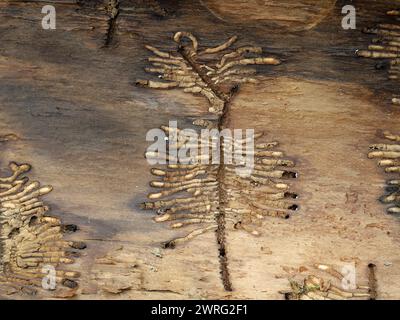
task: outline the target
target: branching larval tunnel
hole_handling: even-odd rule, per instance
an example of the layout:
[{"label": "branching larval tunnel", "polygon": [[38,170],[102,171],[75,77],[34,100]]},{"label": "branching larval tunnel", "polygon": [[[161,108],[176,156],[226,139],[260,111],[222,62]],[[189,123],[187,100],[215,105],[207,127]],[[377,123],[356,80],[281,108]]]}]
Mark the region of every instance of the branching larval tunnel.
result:
[{"label": "branching larval tunnel", "polygon": [[[173,248],[177,244],[191,239],[206,232],[215,231],[219,250],[220,272],[224,289],[230,292],[233,288],[228,266],[229,256],[226,245],[226,234],[227,226],[244,230],[256,236],[261,232],[255,227],[267,216],[286,219],[299,208],[293,201],[298,195],[288,191],[289,186],[286,180],[297,177],[297,173],[288,169],[294,166],[294,162],[284,158],[283,152],[274,150],[279,142],[257,142],[263,135],[263,131],[249,137],[235,138],[222,135],[217,141],[207,138],[202,140],[194,147],[201,151],[204,143],[212,153],[196,156],[187,163],[182,164],[175,156],[169,153],[162,154],[151,152],[146,153],[146,159],[162,158],[168,164],[166,169],[154,168],[150,171],[163,180],[151,181],[150,186],[163,189],[159,192],[149,194],[149,200],[170,197],[166,200],[142,203],[142,208],[156,210],[158,214],[155,218],[156,222],[173,221],[171,228],[178,228],[194,225],[201,225],[183,237],[174,239],[164,243],[164,247]],[[230,102],[239,92],[239,83],[258,82],[255,76],[256,70],[247,66],[257,64],[276,65],[281,62],[275,57],[259,57],[263,50],[259,47],[245,46],[233,50],[229,49],[237,39],[236,35],[219,46],[200,50],[196,37],[187,32],[177,32],[173,40],[179,44],[176,53],[163,52],[151,46],[145,47],[156,55],[147,59],[153,64],[153,68],[145,68],[149,72],[156,73],[165,81],[139,80],[137,85],[160,89],[183,88],[185,92],[197,93],[206,97],[209,103],[209,112],[218,116],[216,120],[196,119],[193,124],[220,132],[229,128]],[[184,130],[163,126],[162,130],[167,134],[169,142],[174,141],[169,147],[181,147],[192,141]],[[244,163],[229,163],[225,157],[230,151],[237,155],[253,157],[254,167],[252,172],[246,175],[239,174],[244,168]],[[213,165],[212,150],[217,150],[219,162]],[[253,144],[253,149],[248,148],[248,144]],[[189,44],[184,45],[184,40],[188,40]]]}]

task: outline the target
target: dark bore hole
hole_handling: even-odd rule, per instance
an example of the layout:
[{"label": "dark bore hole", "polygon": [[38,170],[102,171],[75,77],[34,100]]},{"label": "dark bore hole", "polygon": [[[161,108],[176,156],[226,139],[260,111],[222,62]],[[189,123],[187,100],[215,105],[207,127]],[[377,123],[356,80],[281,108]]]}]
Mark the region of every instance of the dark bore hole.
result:
[{"label": "dark bore hole", "polygon": [[296,172],[286,171],[285,171],[282,176],[284,178],[289,178],[294,179],[298,177],[298,174]]},{"label": "dark bore hole", "polygon": [[298,195],[294,193],[286,192],[284,194],[285,199],[286,198],[298,199]]},{"label": "dark bore hole", "polygon": [[287,300],[292,300],[292,294],[288,292],[289,293],[284,293],[284,299]]},{"label": "dark bore hole", "polygon": [[237,84],[233,86],[230,90],[230,94],[232,95],[238,92],[239,88],[239,85]]},{"label": "dark bore hole", "polygon": [[88,246],[83,242],[73,242],[71,246],[72,248],[82,250],[86,248]]},{"label": "dark bore hole", "polygon": [[31,227],[37,224],[38,220],[39,219],[35,216],[32,216],[29,221],[29,226]]},{"label": "dark bore hole", "polygon": [[77,225],[72,224],[62,225],[63,232],[73,233],[77,231],[78,229]]},{"label": "dark bore hole", "polygon": [[15,228],[9,233],[8,237],[11,238],[12,238],[20,233],[20,232],[19,228]]},{"label": "dark bore hole", "polygon": [[174,249],[175,247],[175,243],[172,239],[172,241],[170,241],[162,243],[162,248],[167,249]]},{"label": "dark bore hole", "polygon": [[389,193],[393,193],[400,192],[400,187],[396,186],[387,186],[385,189],[385,191]]},{"label": "dark bore hole", "polygon": [[375,69],[378,70],[384,70],[389,69],[390,65],[390,62],[388,61],[381,61],[383,62],[379,62],[375,64]]},{"label": "dark bore hole", "polygon": [[73,289],[77,287],[78,287],[77,281],[76,283],[75,281],[68,279],[64,279],[62,282],[63,285],[69,288]]}]

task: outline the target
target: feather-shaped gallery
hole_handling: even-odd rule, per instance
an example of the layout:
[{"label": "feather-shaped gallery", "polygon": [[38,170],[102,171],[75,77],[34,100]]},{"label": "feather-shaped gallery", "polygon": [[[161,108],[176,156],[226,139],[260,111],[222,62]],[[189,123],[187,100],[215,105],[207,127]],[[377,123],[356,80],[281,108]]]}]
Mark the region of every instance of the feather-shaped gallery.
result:
[{"label": "feather-shaped gallery", "polygon": [[[158,74],[159,80],[155,81],[151,80],[138,80],[136,85],[159,89],[166,89],[181,88],[186,92],[202,95],[207,98],[210,104],[209,111],[218,114],[222,112],[225,103],[231,99],[233,88],[238,84],[248,82],[256,83],[257,79],[253,77],[257,70],[247,67],[251,65],[276,65],[281,64],[279,60],[273,57],[259,57],[263,49],[259,47],[247,46],[231,49],[231,47],[236,41],[238,37],[234,36],[224,43],[212,48],[199,49],[199,45],[196,37],[190,33],[186,32],[177,32],[172,39],[178,44],[178,48],[173,52],[165,52],[147,44],[146,48],[155,55],[147,59],[153,66],[145,69],[147,72]],[[188,40],[189,45],[183,46],[184,40]]]},{"label": "feather-shaped gallery", "polygon": [[383,204],[388,205],[387,212],[391,214],[399,214],[400,212],[400,144],[394,142],[400,142],[400,136],[386,131],[384,135],[387,141],[391,141],[391,143],[374,144],[370,146],[370,151],[368,155],[369,159],[378,159],[378,165],[383,168],[386,173],[392,176],[386,183],[386,194],[381,197],[380,200]]},{"label": "feather-shaped gallery", "polygon": [[[268,216],[286,219],[299,208],[295,201],[297,194],[289,192],[289,180],[297,177],[297,173],[293,170],[294,162],[284,158],[283,152],[274,150],[278,142],[260,143],[255,143],[253,152],[246,149],[246,139],[235,139],[228,149],[234,153],[238,146],[241,155],[254,157],[254,165],[248,175],[242,175],[241,171],[247,168],[241,163],[224,164],[224,174],[218,176],[218,170],[219,164],[212,164],[212,149],[218,150],[217,142],[213,140],[208,141],[210,150],[209,155],[209,164],[203,164],[195,162],[201,157],[197,155],[192,163],[188,164],[175,163],[177,159],[173,157],[174,164],[167,165],[167,169],[153,168],[150,172],[161,180],[150,181],[150,185],[158,190],[149,194],[148,198],[155,201],[142,203],[142,208],[156,210],[158,215],[153,219],[157,222],[170,222],[172,228],[179,228],[194,225],[199,227],[189,232],[187,236],[171,240],[165,243],[164,247],[173,247],[177,244],[191,239],[196,236],[217,229],[216,218],[220,213],[221,208],[223,208],[226,222],[234,229],[242,229],[254,235],[259,235],[260,220]],[[220,199],[219,188],[223,188],[227,199]],[[161,154],[162,159],[171,160],[169,154]],[[150,158],[158,157],[153,153],[147,153],[145,157]],[[162,127],[166,134],[171,133],[169,129]],[[199,154],[203,147],[199,142]],[[258,139],[263,136],[259,133]],[[187,137],[187,142],[191,138]]]},{"label": "feather-shaped gallery", "polygon": [[[299,207],[292,201],[298,196],[288,191],[289,187],[288,180],[298,175],[290,169],[295,165],[292,161],[284,158],[282,152],[274,150],[278,142],[256,144],[254,149],[242,148],[250,143],[247,139],[234,139],[224,136],[215,140],[207,138],[200,138],[200,145],[190,146],[199,151],[210,150],[208,153],[197,152],[189,159],[178,159],[176,153],[146,153],[147,159],[159,157],[167,164],[167,168],[153,168],[151,172],[162,180],[151,181],[150,186],[159,189],[148,196],[151,201],[142,204],[143,209],[157,210],[156,222],[169,222],[172,228],[191,227],[189,233],[182,237],[178,237],[164,243],[164,247],[170,248],[210,231],[215,231],[218,245],[221,278],[225,291],[232,291],[232,285],[229,273],[225,233],[227,225],[235,229],[241,229],[258,236],[260,221],[266,216],[286,218]],[[189,32],[177,32],[172,39],[178,44],[174,52],[164,52],[152,46],[145,47],[155,55],[147,59],[153,64],[145,71],[158,74],[159,80],[139,80],[136,85],[159,89],[182,88],[185,92],[203,95],[209,101],[208,111],[218,116],[216,120],[197,119],[193,121],[194,125],[209,129],[215,129],[220,133],[227,129],[230,115],[230,103],[239,90],[240,83],[256,83],[256,70],[250,65],[277,65],[281,63],[276,57],[261,57],[262,48],[254,46],[247,46],[231,49],[238,37],[234,36],[216,47],[200,48],[197,38]],[[247,163],[226,161],[230,158],[252,159],[252,170],[247,175],[243,174],[248,168]],[[177,140],[167,139],[174,142],[176,148],[191,143],[184,137]],[[167,134],[180,133],[178,128],[162,127]],[[252,142],[263,135],[255,134],[252,138]],[[213,161],[216,154],[219,161]]]},{"label": "feather-shaped gallery", "polygon": [[75,292],[78,285],[76,280],[79,276],[79,272],[64,270],[61,266],[65,264],[72,264],[75,257],[79,256],[78,250],[85,249],[85,244],[81,242],[66,241],[63,234],[65,230],[76,229],[73,225],[66,226],[61,224],[59,219],[48,215],[49,207],[42,202],[41,197],[52,191],[52,186],[42,186],[36,181],[30,182],[24,174],[30,170],[30,165],[11,162],[9,168],[11,173],[8,177],[0,177],[0,290],[15,292],[21,291],[36,294],[42,287],[42,280],[46,275],[43,268],[55,268],[55,287],[49,288],[58,292],[60,287],[64,287],[64,291]]}]

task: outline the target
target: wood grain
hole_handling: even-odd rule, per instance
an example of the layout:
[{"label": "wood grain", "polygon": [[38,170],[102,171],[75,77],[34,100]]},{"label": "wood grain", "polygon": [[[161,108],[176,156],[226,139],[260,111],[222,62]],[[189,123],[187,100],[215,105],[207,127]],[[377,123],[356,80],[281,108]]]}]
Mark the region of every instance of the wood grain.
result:
[{"label": "wood grain", "polygon": [[276,25],[277,28],[286,28],[292,31],[308,30],[320,23],[334,8],[336,0],[315,1],[313,0],[291,1],[263,0],[252,0],[248,1],[238,0],[229,1],[207,0],[200,0],[215,16],[224,21],[235,24],[256,25],[261,26],[267,24]]},{"label": "wood grain", "polygon": [[[398,89],[383,70],[376,70],[374,61],[356,58],[355,50],[366,47],[371,39],[360,30],[386,20],[385,11],[399,5],[400,1],[352,1],[357,9],[357,29],[344,31],[341,27],[341,6],[348,4],[339,0],[320,23],[308,30],[308,19],[300,19],[293,28],[288,24],[267,19],[261,24],[250,22],[238,23],[219,19],[198,1],[120,1],[114,36],[108,47],[104,47],[109,19],[106,11],[107,1],[80,1],[67,4],[54,3],[57,11],[57,30],[41,29],[41,3],[25,1],[1,1],[0,10],[0,137],[12,134],[18,139],[0,139],[0,164],[3,169],[9,161],[28,162],[33,166],[32,178],[53,186],[54,190],[47,198],[56,216],[66,223],[80,226],[80,232],[67,238],[87,242],[87,249],[74,267],[82,271],[77,298],[121,299],[155,298],[170,299],[195,298],[283,298],[279,291],[288,288],[288,269],[320,263],[328,263],[340,266],[345,261],[360,261],[357,265],[361,281],[368,281],[362,268],[370,262],[376,265],[378,298],[399,299],[400,266],[398,256],[400,225],[396,217],[386,215],[378,200],[384,187],[385,175],[366,155],[370,144],[379,142],[378,130],[391,130],[398,133],[399,109],[389,103],[393,93]],[[176,232],[152,221],[151,216],[141,211],[139,205],[149,192],[150,168],[143,156],[148,143],[145,139],[147,131],[176,119],[180,127],[190,127],[193,120],[209,116],[206,100],[200,96],[192,96],[176,90],[162,92],[135,87],[135,81],[146,77],[144,67],[148,67],[146,43],[167,51],[177,50],[168,39],[179,30],[193,32],[205,46],[212,47],[237,34],[241,45],[261,46],[265,52],[279,57],[284,63],[274,68],[257,67],[258,73],[264,75],[258,85],[247,84],[232,102],[231,127],[264,129],[270,138],[282,141],[282,149],[299,163],[299,189],[304,195],[301,199],[301,213],[288,223],[266,220],[262,227],[264,234],[257,239],[234,231],[226,234],[234,292],[224,293],[218,273],[217,249],[214,234],[206,234],[198,241],[171,251],[157,251],[162,240],[176,236]],[[27,299],[26,295],[14,294],[6,298]]]}]

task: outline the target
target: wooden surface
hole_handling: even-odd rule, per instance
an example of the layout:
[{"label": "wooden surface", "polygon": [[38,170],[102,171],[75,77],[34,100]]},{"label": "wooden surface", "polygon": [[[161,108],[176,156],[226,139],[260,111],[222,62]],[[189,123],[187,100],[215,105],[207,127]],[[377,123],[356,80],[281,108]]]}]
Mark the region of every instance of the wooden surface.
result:
[{"label": "wooden surface", "polygon": [[[72,267],[82,272],[77,299],[129,299],[240,298],[283,299],[279,291],[288,289],[288,278],[301,267],[309,268],[316,263],[327,263],[339,266],[347,262],[356,262],[360,283],[367,281],[366,265],[372,261],[377,265],[378,297],[392,299],[400,297],[400,261],[398,257],[400,225],[397,217],[385,215],[384,208],[377,200],[383,193],[385,176],[367,156],[368,144],[380,142],[379,130],[391,130],[400,134],[398,123],[400,111],[390,104],[390,98],[397,88],[395,83],[387,81],[387,73],[374,69],[374,61],[357,58],[353,52],[370,44],[371,37],[362,33],[361,29],[385,20],[385,11],[399,5],[400,1],[352,1],[357,9],[357,30],[344,31],[341,27],[341,8],[345,3],[339,0],[320,23],[309,30],[292,32],[270,18],[261,25],[220,19],[199,1],[120,1],[116,25],[109,42],[109,15],[102,1],[81,1],[77,4],[72,1],[54,1],[57,12],[57,30],[42,30],[41,24],[43,2],[0,1],[0,136],[15,134],[18,140],[0,141],[0,164],[4,169],[9,161],[28,162],[33,166],[33,177],[55,188],[46,198],[53,213],[65,222],[79,225],[80,231],[68,236],[89,244],[84,254]],[[217,45],[234,35],[239,37],[239,45],[256,45],[284,61],[279,67],[258,67],[261,83],[242,86],[232,105],[232,127],[263,129],[271,139],[281,141],[281,150],[298,161],[299,179],[292,186],[300,195],[301,210],[289,221],[266,220],[262,228],[265,232],[258,239],[237,231],[230,231],[227,236],[230,268],[234,292],[224,292],[219,276],[216,241],[213,234],[204,235],[187,245],[171,250],[159,250],[159,243],[178,234],[165,225],[153,223],[151,212],[140,211],[139,206],[149,192],[150,168],[143,156],[148,144],[145,139],[146,132],[176,119],[181,127],[188,127],[195,118],[208,115],[207,101],[201,96],[193,96],[177,90],[161,91],[135,87],[136,79],[148,79],[143,67],[148,66],[146,43],[165,50],[176,50],[176,45],[170,37],[180,30],[194,33],[205,46]],[[21,293],[6,297],[11,299],[29,298]]]},{"label": "wooden surface", "polygon": [[292,31],[308,30],[317,25],[333,10],[336,0],[325,0],[321,1],[309,0],[298,1],[254,0],[249,1],[239,0],[227,1],[205,0],[201,0],[204,6],[214,15],[219,19],[235,24],[251,25],[260,27],[264,25],[271,25],[281,29],[286,28]]}]

